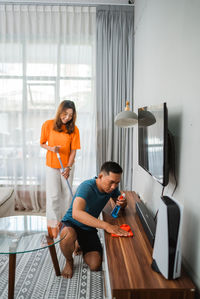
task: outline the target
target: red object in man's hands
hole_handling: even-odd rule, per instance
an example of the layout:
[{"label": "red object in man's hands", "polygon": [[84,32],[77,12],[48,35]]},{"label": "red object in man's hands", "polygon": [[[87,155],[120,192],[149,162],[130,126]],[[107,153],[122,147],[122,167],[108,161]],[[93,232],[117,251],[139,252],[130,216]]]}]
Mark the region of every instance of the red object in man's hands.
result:
[{"label": "red object in man's hands", "polygon": [[[122,236],[125,237],[133,237],[133,232],[131,230],[130,226],[126,224],[122,224],[121,226],[120,224],[120,228],[130,233],[129,234],[128,236]],[[119,237],[121,236],[114,234],[110,234],[114,237]]]}]

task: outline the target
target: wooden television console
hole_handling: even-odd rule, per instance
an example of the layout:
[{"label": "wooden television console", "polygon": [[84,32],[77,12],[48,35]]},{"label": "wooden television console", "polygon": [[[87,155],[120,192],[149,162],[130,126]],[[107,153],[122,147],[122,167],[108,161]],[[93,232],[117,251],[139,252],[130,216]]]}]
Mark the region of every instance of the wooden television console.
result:
[{"label": "wooden television console", "polygon": [[105,272],[105,298],[126,299],[194,299],[195,293],[195,286],[182,267],[181,277],[175,280],[167,280],[160,274],[152,270],[151,266],[152,260],[152,248],[143,228],[139,218],[136,213],[135,204],[139,199],[135,192],[126,192],[126,197],[129,204],[116,220],[109,215],[114,207],[114,203],[108,202],[102,214],[103,220],[113,224],[128,224],[132,229],[134,236],[132,237],[113,237],[104,231],[104,256],[103,269]]}]

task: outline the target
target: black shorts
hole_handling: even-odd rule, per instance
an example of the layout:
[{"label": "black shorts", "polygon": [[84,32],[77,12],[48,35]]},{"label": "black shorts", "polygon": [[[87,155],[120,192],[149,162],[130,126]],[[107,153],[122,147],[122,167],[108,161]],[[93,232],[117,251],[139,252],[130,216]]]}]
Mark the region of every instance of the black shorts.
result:
[{"label": "black shorts", "polygon": [[98,251],[102,257],[102,246],[96,229],[91,231],[82,229],[76,225],[69,221],[62,221],[66,227],[71,227],[76,231],[77,237],[78,242],[82,252],[84,256],[87,252],[95,251]]}]

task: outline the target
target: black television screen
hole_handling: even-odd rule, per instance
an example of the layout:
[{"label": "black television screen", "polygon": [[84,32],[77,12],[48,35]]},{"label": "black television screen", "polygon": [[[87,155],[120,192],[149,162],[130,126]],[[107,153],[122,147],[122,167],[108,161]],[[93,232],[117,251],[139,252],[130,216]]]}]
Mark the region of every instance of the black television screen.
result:
[{"label": "black television screen", "polygon": [[157,180],[161,184],[165,187],[168,183],[169,178],[168,159],[168,116],[166,103],[164,103],[159,105],[144,107],[138,109],[138,160],[139,165],[143,168]]}]

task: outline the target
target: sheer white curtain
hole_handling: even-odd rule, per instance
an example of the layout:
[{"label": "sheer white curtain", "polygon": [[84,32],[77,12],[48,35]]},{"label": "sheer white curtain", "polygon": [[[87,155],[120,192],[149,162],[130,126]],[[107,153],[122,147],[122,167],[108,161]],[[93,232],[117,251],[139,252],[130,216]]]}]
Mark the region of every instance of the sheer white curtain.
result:
[{"label": "sheer white curtain", "polygon": [[95,175],[96,170],[95,103],[95,57],[96,21],[95,8],[91,7],[79,7],[52,5],[0,5],[0,132],[0,184],[14,186],[16,191],[18,208],[32,209],[38,211],[45,207],[45,159],[46,151],[39,147],[41,125],[45,120],[53,118],[59,102],[65,99],[74,100],[77,110],[77,125],[80,131],[81,145],[81,150],[77,152],[74,183],[78,184],[85,179]]}]

